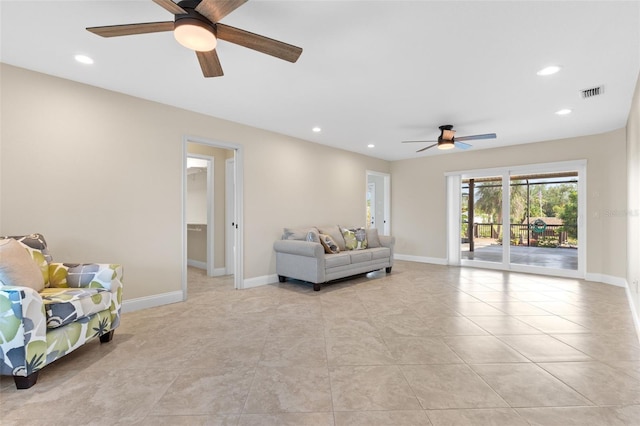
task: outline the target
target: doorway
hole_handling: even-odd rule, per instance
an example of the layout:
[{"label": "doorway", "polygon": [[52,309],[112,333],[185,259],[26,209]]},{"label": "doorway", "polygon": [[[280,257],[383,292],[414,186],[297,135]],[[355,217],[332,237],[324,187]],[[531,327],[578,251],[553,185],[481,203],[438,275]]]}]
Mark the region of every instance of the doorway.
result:
[{"label": "doorway", "polygon": [[376,228],[381,235],[390,235],[391,231],[390,226],[391,222],[390,211],[390,174],[372,171],[366,171],[366,180],[367,184],[365,205],[366,209],[366,220],[367,228]]},{"label": "doorway", "polygon": [[214,194],[215,175],[214,171],[215,157],[199,154],[189,153],[187,157],[186,188],[186,213],[187,235],[187,265],[207,270],[207,276],[215,276],[215,237]]},{"label": "doorway", "polygon": [[586,229],[585,222],[586,164],[582,161],[576,161],[486,170],[477,170],[448,174],[448,224],[449,264],[455,264],[572,277],[584,277],[586,266]]},{"label": "doorway", "polygon": [[[227,275],[233,276],[234,288],[243,289],[242,208],[242,146],[190,137],[184,137],[183,142],[183,256],[184,254],[182,279],[183,299],[187,299],[187,277],[188,265],[207,269],[207,275],[211,277]],[[198,241],[198,234],[200,239],[207,241],[201,243],[203,252],[206,252],[206,262],[193,262],[193,241]],[[199,179],[207,183],[194,186],[201,192],[195,201],[190,197],[194,194],[192,182]],[[194,207],[206,205],[207,215],[194,216]],[[194,159],[208,161],[206,168],[202,165],[196,170],[193,165]]]}]

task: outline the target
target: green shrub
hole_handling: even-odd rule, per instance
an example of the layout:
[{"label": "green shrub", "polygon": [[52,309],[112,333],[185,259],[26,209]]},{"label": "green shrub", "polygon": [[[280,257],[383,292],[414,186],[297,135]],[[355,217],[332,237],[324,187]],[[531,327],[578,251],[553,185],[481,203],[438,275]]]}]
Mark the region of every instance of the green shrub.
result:
[{"label": "green shrub", "polygon": [[559,244],[558,239],[557,237],[551,236],[543,236],[538,239],[537,244],[538,247],[542,247],[557,248]]}]

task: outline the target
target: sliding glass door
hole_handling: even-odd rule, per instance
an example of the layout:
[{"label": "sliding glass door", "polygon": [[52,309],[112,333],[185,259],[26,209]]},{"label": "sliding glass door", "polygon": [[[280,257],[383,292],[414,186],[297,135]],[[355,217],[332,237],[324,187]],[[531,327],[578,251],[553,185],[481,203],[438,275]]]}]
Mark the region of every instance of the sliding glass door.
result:
[{"label": "sliding glass door", "polygon": [[502,215],[502,176],[490,176],[488,177],[469,177],[462,180],[461,193],[461,259],[497,263],[503,263],[502,240],[503,236]]},{"label": "sliding glass door", "polygon": [[450,211],[449,244],[456,244],[459,248],[459,253],[449,250],[449,262],[455,264],[580,277],[584,276],[585,243],[584,214],[584,202],[586,167],[584,162],[579,161],[496,169],[471,171],[448,174],[449,192],[452,201],[448,203]]},{"label": "sliding glass door", "polygon": [[578,183],[578,175],[577,170],[543,174],[511,175],[510,194],[511,239],[510,263],[555,269],[578,270],[578,225],[577,221],[578,207],[577,191]]}]

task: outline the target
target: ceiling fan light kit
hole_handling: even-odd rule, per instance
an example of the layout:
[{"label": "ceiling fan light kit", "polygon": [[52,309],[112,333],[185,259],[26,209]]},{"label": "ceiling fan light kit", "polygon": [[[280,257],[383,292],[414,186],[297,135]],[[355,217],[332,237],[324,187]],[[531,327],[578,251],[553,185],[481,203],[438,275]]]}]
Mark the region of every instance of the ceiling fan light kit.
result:
[{"label": "ceiling fan light kit", "polygon": [[183,46],[194,51],[207,52],[214,50],[217,44],[217,39],[215,35],[215,28],[209,23],[190,16],[181,17],[177,14],[174,29],[174,38]]},{"label": "ceiling fan light kit", "polygon": [[442,150],[446,150],[451,149],[455,147],[454,141],[452,140],[440,140],[437,145],[438,149]]}]

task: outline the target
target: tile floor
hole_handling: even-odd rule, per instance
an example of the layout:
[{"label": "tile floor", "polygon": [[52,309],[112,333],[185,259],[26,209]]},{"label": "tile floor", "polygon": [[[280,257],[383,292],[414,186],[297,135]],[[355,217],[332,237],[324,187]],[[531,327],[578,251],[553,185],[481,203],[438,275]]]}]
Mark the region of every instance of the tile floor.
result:
[{"label": "tile floor", "polygon": [[290,282],[236,292],[229,278],[208,279],[198,269],[189,270],[189,302],[125,314],[112,342],[101,346],[96,340],[41,371],[37,385],[29,390],[16,391],[10,378],[0,380],[0,424],[13,425],[137,424],[146,425],[488,425],[554,425],[567,426],[640,425],[640,346],[623,288],[583,281],[486,270],[397,262],[390,276],[379,272],[326,286],[319,292],[313,292],[310,285]]}]

